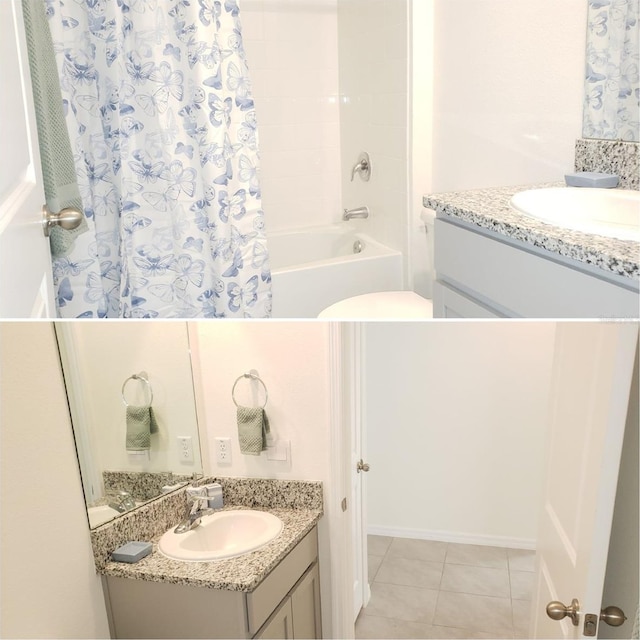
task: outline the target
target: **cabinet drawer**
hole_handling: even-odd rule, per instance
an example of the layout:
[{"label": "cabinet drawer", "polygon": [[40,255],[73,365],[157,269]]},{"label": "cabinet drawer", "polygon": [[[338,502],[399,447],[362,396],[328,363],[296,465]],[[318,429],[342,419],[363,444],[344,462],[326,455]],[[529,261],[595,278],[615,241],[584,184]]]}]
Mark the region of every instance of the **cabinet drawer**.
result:
[{"label": "cabinet drawer", "polygon": [[522,245],[516,246],[437,218],[435,230],[436,245],[435,256],[437,280],[503,314],[511,317],[604,318],[609,317],[638,318],[639,293],[631,289],[635,284],[630,281],[629,288],[604,279],[585,265],[585,269],[555,260],[552,254],[540,255]]},{"label": "cabinet drawer", "polygon": [[317,558],[317,528],[315,527],[303,539],[278,565],[253,592],[247,594],[247,608],[249,631],[251,635],[255,634],[289,592],[291,588]]}]

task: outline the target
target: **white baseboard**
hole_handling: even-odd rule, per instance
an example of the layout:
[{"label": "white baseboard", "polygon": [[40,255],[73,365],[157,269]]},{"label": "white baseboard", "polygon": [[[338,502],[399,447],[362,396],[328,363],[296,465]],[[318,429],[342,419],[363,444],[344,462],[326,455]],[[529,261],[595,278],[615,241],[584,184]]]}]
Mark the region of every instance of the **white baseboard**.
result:
[{"label": "white baseboard", "polygon": [[416,539],[486,546],[491,546],[516,549],[536,550],[536,540],[532,539],[470,534],[455,532],[432,530],[406,529],[381,526],[377,526],[369,525],[367,531],[369,535],[375,535],[392,537]]}]

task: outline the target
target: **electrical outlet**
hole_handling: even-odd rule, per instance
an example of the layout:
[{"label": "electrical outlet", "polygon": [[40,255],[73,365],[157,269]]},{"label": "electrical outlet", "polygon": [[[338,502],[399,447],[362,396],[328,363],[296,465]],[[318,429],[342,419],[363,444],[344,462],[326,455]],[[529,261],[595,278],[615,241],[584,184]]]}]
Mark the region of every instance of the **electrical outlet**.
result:
[{"label": "electrical outlet", "polygon": [[219,464],[231,464],[231,438],[215,438],[216,446],[216,459]]},{"label": "electrical outlet", "polygon": [[182,463],[193,463],[194,459],[193,447],[192,440],[192,436],[179,436],[177,437],[179,449],[179,458]]}]

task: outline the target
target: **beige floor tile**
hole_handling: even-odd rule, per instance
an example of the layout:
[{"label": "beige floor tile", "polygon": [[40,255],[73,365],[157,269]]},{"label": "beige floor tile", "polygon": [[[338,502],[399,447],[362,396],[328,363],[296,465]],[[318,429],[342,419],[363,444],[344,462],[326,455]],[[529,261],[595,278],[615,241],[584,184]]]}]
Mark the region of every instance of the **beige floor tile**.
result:
[{"label": "beige floor tile", "polygon": [[445,563],[469,565],[496,568],[507,568],[507,550],[503,548],[477,545],[455,544],[450,543],[448,547]]},{"label": "beige floor tile", "polygon": [[440,591],[439,594],[433,623],[436,625],[468,629],[498,635],[506,635],[513,634],[513,620],[511,602],[510,598],[501,598]]},{"label": "beige floor tile", "polygon": [[444,542],[398,538],[394,538],[388,552],[388,557],[394,557],[432,562],[444,562],[448,544]]},{"label": "beige floor tile", "polygon": [[510,570],[525,571],[535,571],[536,555],[536,551],[516,549],[507,549]]},{"label": "beige floor tile", "polygon": [[369,554],[368,557],[368,578],[370,583],[374,581],[381,564],[385,556],[377,556]]},{"label": "beige floor tile", "polygon": [[366,610],[366,615],[378,616],[425,624],[432,623],[438,592],[434,590],[375,582],[371,586],[372,595]]},{"label": "beige floor tile", "polygon": [[428,638],[445,640],[446,639],[460,639],[464,640],[479,639],[490,639],[494,640],[501,639],[513,640],[513,634],[509,633],[498,634],[494,633],[478,631],[468,629],[438,626],[433,625],[430,629]]},{"label": "beige floor tile", "polygon": [[355,627],[355,635],[356,639],[424,639],[433,638],[430,634],[431,626],[423,624],[396,619],[369,615],[364,612],[357,619]]},{"label": "beige floor tile", "polygon": [[533,594],[533,590],[535,582],[535,573],[528,571],[518,571],[510,570],[511,592],[511,598],[519,600],[531,600]]},{"label": "beige floor tile", "polygon": [[509,598],[511,594],[508,569],[499,569],[488,567],[480,567],[467,565],[445,564],[440,590],[444,591]]},{"label": "beige floor tile", "polygon": [[394,538],[386,536],[368,535],[367,538],[368,554],[373,555],[384,556],[387,552],[387,551]]},{"label": "beige floor tile", "polygon": [[387,555],[384,559],[376,575],[375,581],[393,584],[418,587],[432,589],[439,589],[444,565],[436,562],[426,562],[418,560],[394,557]]}]

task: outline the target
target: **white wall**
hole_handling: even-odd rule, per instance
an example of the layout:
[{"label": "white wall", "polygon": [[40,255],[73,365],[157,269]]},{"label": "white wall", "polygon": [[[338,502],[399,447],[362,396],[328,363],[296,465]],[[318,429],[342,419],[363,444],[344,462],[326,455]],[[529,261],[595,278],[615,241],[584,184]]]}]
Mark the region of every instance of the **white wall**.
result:
[{"label": "white wall", "polygon": [[584,0],[539,0],[535,2],[515,2],[511,0],[434,0],[433,133],[432,183],[424,186],[429,190],[436,192],[557,180],[563,180],[564,173],[573,170],[575,139],[581,136],[583,84],[586,42],[587,4]]},{"label": "white wall", "polygon": [[243,0],[241,14],[244,41],[254,93],[260,141],[263,204],[268,232],[334,223],[339,220],[341,210],[338,84],[337,0]]},{"label": "white wall", "polygon": [[[340,86],[341,105],[340,110],[343,205],[346,209],[368,205],[371,213],[370,219],[350,223],[387,245],[398,250],[405,250],[407,194],[408,119],[407,0],[340,0],[338,7]],[[370,182],[364,182],[358,177],[351,183],[351,171],[362,151],[367,151],[371,156],[372,176]]]},{"label": "white wall", "polygon": [[550,323],[372,323],[366,326],[366,397],[365,414],[367,458],[372,470],[367,476],[369,530],[376,533],[530,547],[537,534],[536,516],[542,472],[545,429],[555,326],[552,322]]},{"label": "white wall", "polygon": [[[201,471],[199,443],[186,322],[135,321],[112,323],[81,323],[65,324],[64,328],[72,341],[77,366],[75,379],[69,381],[84,405],[86,427],[90,431],[91,447],[97,469],[116,471],[170,471],[188,474]],[[125,379],[142,371],[147,372],[153,391],[153,408],[159,427],[159,433],[152,436],[152,445],[149,457],[127,454],[125,447],[126,437],[126,409],[123,403],[121,391]],[[146,386],[137,381],[129,381],[125,389],[125,397],[130,404],[146,404],[148,400]],[[192,436],[194,455],[194,462],[182,462],[176,436]]]},{"label": "white wall", "polygon": [[[190,330],[200,429],[208,455],[207,474],[232,477],[251,477],[323,481],[325,504],[325,514],[318,524],[319,539],[323,629],[330,638],[333,622],[331,557],[333,544],[330,537],[332,507],[329,503],[332,487],[330,451],[330,387],[329,334],[328,324],[319,322],[288,322],[273,321],[264,323],[230,322],[211,323],[205,322],[191,323]],[[244,455],[240,452],[237,433],[236,407],[232,400],[231,391],[237,377],[253,369],[257,370],[268,390],[267,414],[273,436],[290,442],[290,459],[286,462],[268,461],[264,452],[259,456]],[[254,399],[251,384],[242,379],[236,389],[236,400],[254,407],[265,402],[261,390]],[[228,465],[216,463],[215,437],[231,437],[232,462]]]},{"label": "white wall", "polygon": [[87,520],[65,394],[53,330],[51,323],[1,323],[0,330],[1,449],[0,518],[0,575],[2,603],[0,621],[1,636],[5,638],[109,638],[109,633],[100,579],[95,573]]},{"label": "white wall", "polygon": [[[326,323],[274,322],[267,323],[197,323],[190,328],[198,340],[193,352],[195,370],[201,386],[199,413],[201,431],[206,431],[210,465],[206,472],[219,475],[307,480],[328,480],[329,412],[328,334]],[[291,454],[289,462],[268,461],[264,452],[259,456],[242,455],[238,445],[236,410],[230,393],[237,377],[255,368],[267,387],[269,396],[266,411],[274,438],[291,441]],[[230,437],[232,441],[232,461],[230,465],[216,463],[215,437]],[[260,389],[259,402],[251,397],[252,384],[242,379],[235,390],[238,403],[253,406],[264,403],[264,397]]]}]

